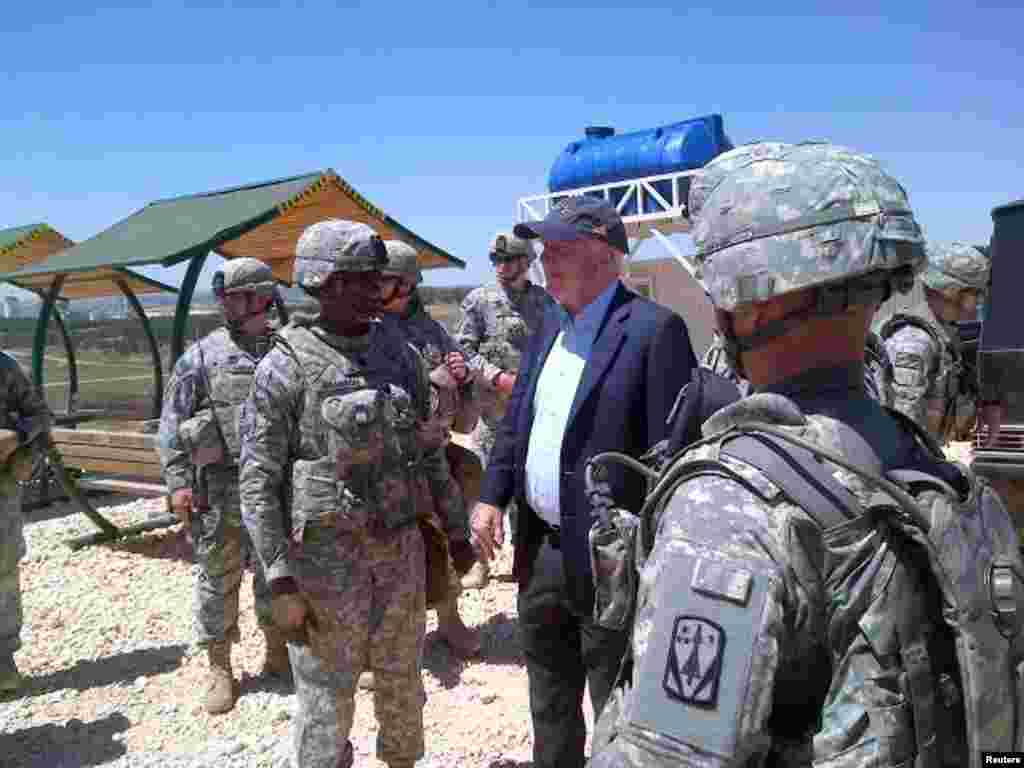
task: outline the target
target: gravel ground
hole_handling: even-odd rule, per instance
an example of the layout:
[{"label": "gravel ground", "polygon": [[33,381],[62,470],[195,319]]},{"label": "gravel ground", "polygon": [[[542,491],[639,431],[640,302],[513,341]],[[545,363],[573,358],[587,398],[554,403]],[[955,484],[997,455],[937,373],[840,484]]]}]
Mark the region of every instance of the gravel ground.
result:
[{"label": "gravel ground", "polygon": [[[90,522],[62,503],[27,513],[28,554],[21,567],[26,624],[16,661],[28,681],[19,699],[0,701],[0,768],[76,768],[83,766],[261,767],[280,766],[295,698],[289,686],[255,678],[262,662],[262,638],[252,613],[251,576],[246,575],[242,588],[241,643],[234,647],[233,664],[243,692],[233,712],[212,717],[201,707],[206,656],[191,644],[193,566],[191,549],[180,526],[150,532],[118,543],[98,545],[73,553],[63,541],[95,530]],[[436,633],[436,615],[429,611],[423,680],[428,696],[425,712],[427,755],[418,765],[424,768],[525,768],[532,765],[526,674],[516,634],[515,587],[510,578],[511,548],[506,545],[487,589],[467,592],[459,603],[464,620],[481,631],[482,655],[470,661],[457,660]],[[359,692],[353,738],[358,766],[383,767],[373,756],[376,728],[370,692]],[[118,525],[142,522],[162,509],[162,501],[107,497],[104,513]]]},{"label": "gravel ground", "polygon": [[[86,766],[201,768],[258,768],[282,765],[294,699],[290,687],[255,678],[262,661],[262,638],[252,613],[251,576],[246,575],[242,589],[242,642],[234,647],[233,662],[243,692],[233,712],[213,718],[201,706],[206,657],[191,644],[193,566],[191,548],[180,525],[75,552],[63,543],[69,538],[94,532],[91,522],[64,503],[27,513],[28,554],[21,567],[26,624],[16,659],[28,682],[20,698],[0,702],[0,768],[78,768]],[[434,612],[429,612],[423,678],[428,697],[425,713],[427,753],[420,768],[527,768],[532,765],[526,674],[516,634],[515,587],[510,578],[511,548],[506,544],[487,589],[467,592],[459,603],[464,620],[481,631],[482,654],[469,662],[456,659],[437,635]],[[353,738],[358,766],[383,768],[373,756],[376,730],[371,693],[359,692]],[[162,510],[162,501],[107,498],[104,513],[118,525],[139,523]],[[970,461],[970,444],[950,445],[949,454]]]}]

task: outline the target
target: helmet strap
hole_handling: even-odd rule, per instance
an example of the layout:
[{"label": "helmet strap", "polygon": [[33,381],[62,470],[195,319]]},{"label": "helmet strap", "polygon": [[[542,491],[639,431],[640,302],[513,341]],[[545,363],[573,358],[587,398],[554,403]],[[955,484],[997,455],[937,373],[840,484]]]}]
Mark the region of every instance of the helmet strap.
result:
[{"label": "helmet strap", "polygon": [[[823,317],[844,313],[851,305],[881,303],[889,298],[903,276],[883,272],[872,272],[851,280],[818,286],[814,292],[814,302],[805,308],[766,323],[751,334],[741,338],[733,336],[731,326],[727,334],[723,329],[727,342],[734,344],[737,352],[753,350],[776,338],[784,335],[813,317]],[[737,353],[735,363],[739,366],[739,357]]]}]

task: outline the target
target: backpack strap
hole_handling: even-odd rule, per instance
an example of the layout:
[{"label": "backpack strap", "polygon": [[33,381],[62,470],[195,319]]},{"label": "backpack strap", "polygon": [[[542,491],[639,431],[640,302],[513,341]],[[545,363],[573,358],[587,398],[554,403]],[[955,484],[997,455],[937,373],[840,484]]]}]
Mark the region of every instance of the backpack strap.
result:
[{"label": "backpack strap", "polygon": [[785,445],[776,437],[756,431],[743,432],[722,444],[722,453],[745,463],[759,470],[814,520],[824,531],[856,518],[861,514],[860,504],[853,493],[839,483],[821,461],[804,446],[792,444]]},{"label": "backpack strap", "polygon": [[681,388],[667,420],[669,427],[669,435],[665,454],[671,456],[688,447],[701,438],[701,427],[710,415],[724,407],[740,399],[740,392],[735,383],[701,366],[697,366],[693,370],[691,381]]}]

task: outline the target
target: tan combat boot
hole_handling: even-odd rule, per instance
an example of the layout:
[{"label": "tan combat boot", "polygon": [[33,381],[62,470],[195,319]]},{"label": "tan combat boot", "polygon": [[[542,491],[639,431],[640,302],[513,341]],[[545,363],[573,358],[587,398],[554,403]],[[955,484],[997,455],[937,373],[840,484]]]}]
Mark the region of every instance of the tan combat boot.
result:
[{"label": "tan combat boot", "polygon": [[366,670],[360,674],[358,681],[359,690],[374,691],[375,681],[373,670]]},{"label": "tan combat boot", "polygon": [[462,578],[461,581],[462,587],[468,589],[482,589],[487,586],[490,578],[490,564],[484,560],[478,560]]},{"label": "tan combat boot", "polygon": [[237,697],[237,690],[231,666],[231,647],[229,642],[225,640],[211,642],[207,649],[209,668],[207,680],[206,697],[204,705],[209,714],[220,714],[228,712],[234,707]]},{"label": "tan combat boot", "polygon": [[436,606],[438,621],[438,629],[439,633],[457,656],[465,658],[477,655],[481,649],[480,641],[475,632],[465,625],[458,611],[456,594],[450,594],[443,603]]},{"label": "tan combat boot", "polygon": [[0,696],[6,696],[16,693],[21,687],[23,683],[23,679],[17,668],[12,653],[0,654]]},{"label": "tan combat boot", "polygon": [[292,674],[286,641],[282,632],[274,624],[261,627],[264,634],[265,642],[265,654],[260,676],[277,678],[291,682]]}]

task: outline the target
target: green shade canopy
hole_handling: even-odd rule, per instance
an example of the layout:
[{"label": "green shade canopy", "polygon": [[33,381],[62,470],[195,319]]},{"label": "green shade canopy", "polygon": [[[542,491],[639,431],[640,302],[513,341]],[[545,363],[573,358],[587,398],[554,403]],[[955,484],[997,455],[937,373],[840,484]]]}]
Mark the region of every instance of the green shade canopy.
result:
[{"label": "green shade canopy", "polygon": [[344,218],[366,222],[386,239],[401,239],[418,250],[422,268],[452,266],[465,267],[463,262],[413,233],[361,196],[331,169],[324,171],[223,190],[154,201],[133,214],[87,240],[50,255],[40,261],[0,275],[0,280],[21,283],[59,274],[68,274],[67,285],[74,281],[71,274],[100,269],[121,269],[131,266],[151,264],[173,265],[213,251],[227,258],[253,256],[271,264],[277,278],[289,283],[295,243],[305,226],[325,218]]}]

